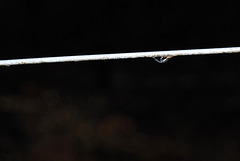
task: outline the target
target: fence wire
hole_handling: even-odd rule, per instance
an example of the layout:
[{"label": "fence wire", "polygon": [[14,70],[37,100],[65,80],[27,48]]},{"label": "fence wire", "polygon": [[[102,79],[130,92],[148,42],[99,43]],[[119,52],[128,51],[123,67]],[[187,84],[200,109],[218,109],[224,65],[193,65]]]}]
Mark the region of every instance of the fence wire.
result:
[{"label": "fence wire", "polygon": [[92,61],[97,60],[105,60],[122,59],[143,58],[154,58],[158,57],[169,58],[176,56],[198,55],[216,54],[235,53],[240,53],[240,47],[231,47],[229,48],[221,48],[201,49],[182,50],[162,51],[141,52],[127,53],[106,54],[86,55],[69,56],[53,57],[34,58],[18,59],[4,60],[0,60],[0,66],[25,65],[28,64],[37,64],[48,63],[69,62]]}]

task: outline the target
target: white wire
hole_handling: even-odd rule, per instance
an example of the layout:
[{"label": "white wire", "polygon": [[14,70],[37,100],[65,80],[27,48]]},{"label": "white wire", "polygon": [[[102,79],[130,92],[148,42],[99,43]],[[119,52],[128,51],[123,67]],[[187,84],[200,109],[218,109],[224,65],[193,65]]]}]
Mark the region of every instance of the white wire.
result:
[{"label": "white wire", "polygon": [[171,57],[175,56],[194,55],[199,55],[214,54],[235,53],[240,53],[240,47],[231,47],[229,48],[222,48],[202,49],[181,50],[165,51],[161,51],[145,52],[125,53],[109,54],[89,55],[70,56],[54,57],[34,58],[20,59],[4,60],[0,60],[0,66],[22,65],[29,64],[53,63],[62,62],[73,62],[86,61],[101,60],[122,59],[139,58],[143,58],[152,57],[150,58],[159,57]]}]

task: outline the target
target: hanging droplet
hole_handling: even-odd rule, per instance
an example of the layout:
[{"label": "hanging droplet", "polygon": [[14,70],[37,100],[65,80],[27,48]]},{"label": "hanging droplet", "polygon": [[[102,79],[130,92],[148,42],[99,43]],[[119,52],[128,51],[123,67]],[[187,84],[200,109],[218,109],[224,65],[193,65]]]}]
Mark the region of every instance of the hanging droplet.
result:
[{"label": "hanging droplet", "polygon": [[163,63],[167,62],[171,57],[172,59],[172,56],[162,56],[160,57],[153,57],[153,59],[159,63]]}]

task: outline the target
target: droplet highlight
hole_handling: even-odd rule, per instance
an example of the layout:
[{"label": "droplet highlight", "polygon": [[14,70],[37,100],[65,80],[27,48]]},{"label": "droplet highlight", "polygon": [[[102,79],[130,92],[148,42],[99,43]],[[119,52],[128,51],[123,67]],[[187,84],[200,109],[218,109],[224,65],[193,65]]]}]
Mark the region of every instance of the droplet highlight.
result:
[{"label": "droplet highlight", "polygon": [[162,56],[160,57],[153,57],[153,59],[159,63],[164,63],[168,61],[168,60],[172,58],[172,56]]}]

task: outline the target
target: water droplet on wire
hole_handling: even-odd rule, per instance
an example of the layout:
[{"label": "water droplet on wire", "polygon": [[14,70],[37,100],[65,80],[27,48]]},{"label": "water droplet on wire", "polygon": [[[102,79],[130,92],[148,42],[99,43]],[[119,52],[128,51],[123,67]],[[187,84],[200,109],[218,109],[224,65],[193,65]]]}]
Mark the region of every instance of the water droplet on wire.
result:
[{"label": "water droplet on wire", "polygon": [[172,59],[172,56],[162,56],[160,57],[153,57],[153,59],[159,63],[163,63],[167,62],[171,57]]}]

